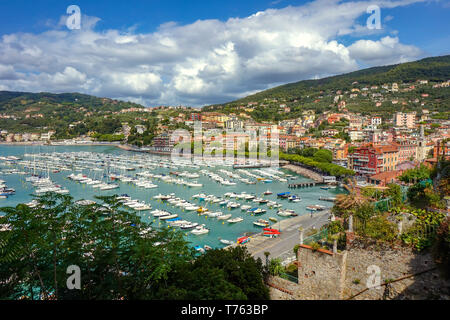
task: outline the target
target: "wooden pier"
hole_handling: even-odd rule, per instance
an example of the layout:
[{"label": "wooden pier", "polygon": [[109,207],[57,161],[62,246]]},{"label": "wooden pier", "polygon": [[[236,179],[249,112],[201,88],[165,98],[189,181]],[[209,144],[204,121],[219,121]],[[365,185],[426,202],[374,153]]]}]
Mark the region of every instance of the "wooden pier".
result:
[{"label": "wooden pier", "polygon": [[234,164],[233,167],[233,169],[245,169],[262,168],[268,168],[272,165],[268,164]]},{"label": "wooden pier", "polygon": [[322,185],[325,183],[315,182],[306,182],[302,183],[288,184],[288,188],[294,188],[292,189],[298,188],[302,188],[315,187],[317,185]]},{"label": "wooden pier", "polygon": [[319,197],[319,200],[323,201],[334,202],[335,202],[336,198],[337,197]]}]

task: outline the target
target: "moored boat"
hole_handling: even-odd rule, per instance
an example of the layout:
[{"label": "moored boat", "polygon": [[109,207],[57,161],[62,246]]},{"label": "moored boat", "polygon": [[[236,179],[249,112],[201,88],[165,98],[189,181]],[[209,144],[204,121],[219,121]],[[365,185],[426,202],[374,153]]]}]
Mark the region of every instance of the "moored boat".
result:
[{"label": "moored boat", "polygon": [[193,230],[191,232],[192,234],[199,235],[205,234],[209,232],[209,229],[206,228],[205,225],[200,225],[202,226],[198,226]]},{"label": "moored boat", "polygon": [[258,220],[253,222],[254,225],[260,227],[267,227],[269,226],[269,222],[267,220],[259,219]]},{"label": "moored boat", "polygon": [[244,219],[241,217],[235,217],[237,218],[228,219],[227,222],[230,223],[235,223],[242,222]]}]

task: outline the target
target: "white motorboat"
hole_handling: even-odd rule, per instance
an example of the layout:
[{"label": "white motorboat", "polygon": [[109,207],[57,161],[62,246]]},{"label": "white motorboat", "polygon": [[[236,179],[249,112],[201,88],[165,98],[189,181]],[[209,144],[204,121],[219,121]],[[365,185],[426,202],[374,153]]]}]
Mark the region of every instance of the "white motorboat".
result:
[{"label": "white motorboat", "polygon": [[281,209],[282,210],[278,210],[277,213],[280,217],[281,216],[285,217],[292,216],[294,212],[295,214],[295,212],[291,210]]},{"label": "white motorboat", "polygon": [[152,209],[152,207],[150,205],[144,204],[143,205],[132,208],[137,211],[147,211]]},{"label": "white motorboat", "polygon": [[217,219],[220,220],[226,220],[230,218],[231,218],[232,214],[223,214],[225,215],[218,216]]},{"label": "white motorboat", "polygon": [[171,215],[167,215],[161,216],[158,218],[161,220],[166,220],[173,219],[178,217],[178,214],[169,214]]},{"label": "white motorboat", "polygon": [[267,227],[269,226],[269,222],[266,220],[260,219],[258,220],[253,222],[253,224],[259,227]]},{"label": "white motorboat", "polygon": [[195,227],[195,229],[191,231],[191,233],[196,235],[200,235],[204,234],[209,233],[209,229],[208,229],[203,225]]},{"label": "white motorboat", "polygon": [[222,215],[224,213],[220,212],[207,212],[206,214],[210,217],[218,217]]},{"label": "white motorboat", "polygon": [[198,226],[198,223],[188,222],[190,223],[187,223],[180,225],[180,228],[183,229],[190,229],[194,228]]},{"label": "white motorboat", "polygon": [[171,213],[168,213],[170,212],[159,210],[161,211],[153,213],[153,216],[156,217],[161,217],[171,215]]},{"label": "white motorboat", "polygon": [[237,218],[228,219],[227,222],[230,223],[235,223],[242,222],[244,219],[241,217],[235,217]]}]

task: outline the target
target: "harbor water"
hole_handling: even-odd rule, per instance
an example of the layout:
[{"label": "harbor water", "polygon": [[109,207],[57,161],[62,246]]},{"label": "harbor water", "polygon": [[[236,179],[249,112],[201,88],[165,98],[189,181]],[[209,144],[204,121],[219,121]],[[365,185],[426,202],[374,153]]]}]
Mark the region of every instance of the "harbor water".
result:
[{"label": "harbor water", "polygon": [[[111,181],[107,174],[115,170],[110,168],[94,171],[88,168],[76,168],[73,172],[67,171],[53,172],[54,170],[46,170],[20,166],[20,161],[0,160],[0,180],[4,180],[8,188],[14,188],[16,193],[4,199],[0,199],[0,207],[15,206],[20,203],[29,203],[33,198],[34,186],[25,180],[32,173],[50,177],[53,182],[69,190],[69,194],[76,200],[87,199],[97,201],[94,196],[107,195],[118,195],[127,194],[133,199],[140,200],[152,205],[152,210],[139,212],[134,212],[146,221],[152,222],[154,227],[168,228],[169,224],[152,216],[151,211],[157,209],[165,210],[178,215],[181,219],[206,225],[210,232],[203,235],[195,235],[188,231],[183,231],[193,246],[202,246],[207,245],[214,248],[226,246],[218,240],[222,239],[234,241],[241,236],[262,232],[262,228],[256,226],[252,223],[259,219],[275,218],[279,221],[290,218],[277,215],[277,208],[270,208],[265,204],[255,203],[250,200],[236,199],[230,200],[256,208],[267,209],[266,213],[257,216],[237,208],[233,209],[222,206],[217,203],[206,203],[191,196],[199,194],[213,195],[227,199],[224,194],[233,192],[237,194],[244,192],[281,204],[283,209],[292,209],[298,216],[312,213],[306,207],[310,205],[320,205],[328,208],[332,206],[332,202],[323,201],[318,199],[330,198],[346,191],[338,187],[334,189],[324,190],[320,186],[298,189],[288,189],[288,184],[312,181],[285,169],[279,169],[279,176],[292,175],[288,182],[275,179],[255,180],[256,184],[248,184],[226,175],[219,170],[226,170],[250,178],[241,171],[235,170],[230,166],[209,166],[205,165],[180,167],[154,166],[150,168],[136,168],[127,172],[120,172],[135,178],[137,173],[145,171],[160,175],[169,176],[173,171],[197,173],[199,177],[195,179],[182,178],[189,181],[193,180],[204,186],[198,187],[193,187],[152,179],[148,179],[159,187],[150,189],[141,188],[132,183],[119,181],[113,182],[119,184],[119,188],[108,190],[95,189],[88,185],[82,184],[67,178],[71,173],[84,175],[105,181]],[[159,163],[170,164],[170,157],[130,152],[111,146],[12,146],[0,145],[0,157],[14,156],[29,161],[44,161],[38,156],[45,154],[61,154],[92,153],[113,158],[118,157],[129,159],[129,163],[133,163],[133,159],[137,159],[143,163],[147,160],[152,163]],[[171,193],[194,204],[204,207],[214,212],[232,213],[232,218],[243,217],[243,222],[233,223],[204,215],[200,215],[195,211],[185,211],[153,197],[159,194],[167,195]],[[224,185],[213,180],[206,175],[199,172],[203,169],[218,174],[229,180],[237,183],[234,185]],[[300,196],[301,202],[291,202],[287,199],[277,198],[277,194],[287,192]],[[251,174],[258,175],[257,169],[245,169]],[[270,221],[271,227],[278,228],[278,223]],[[25,154],[36,154],[35,159],[31,156],[24,157]],[[268,190],[272,191],[272,195],[263,195]]]}]

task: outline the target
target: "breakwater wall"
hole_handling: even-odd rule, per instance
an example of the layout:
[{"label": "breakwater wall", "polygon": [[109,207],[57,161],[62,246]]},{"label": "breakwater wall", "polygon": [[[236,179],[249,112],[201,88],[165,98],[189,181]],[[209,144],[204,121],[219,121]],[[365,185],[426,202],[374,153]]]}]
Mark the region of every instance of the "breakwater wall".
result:
[{"label": "breakwater wall", "polygon": [[298,165],[289,164],[282,167],[283,168],[288,169],[296,173],[306,177],[315,181],[318,183],[323,183],[323,177],[319,174],[318,173],[300,166]]}]

